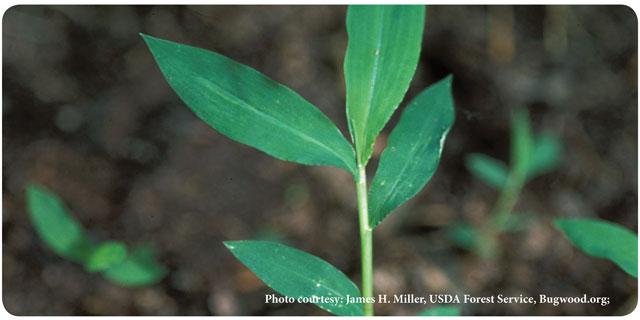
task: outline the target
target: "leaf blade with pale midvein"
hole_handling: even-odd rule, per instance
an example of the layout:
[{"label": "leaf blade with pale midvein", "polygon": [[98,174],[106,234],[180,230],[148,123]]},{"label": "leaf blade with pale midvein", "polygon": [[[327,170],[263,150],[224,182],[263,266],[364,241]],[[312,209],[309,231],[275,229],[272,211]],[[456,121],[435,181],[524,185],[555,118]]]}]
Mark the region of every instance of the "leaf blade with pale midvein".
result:
[{"label": "leaf blade with pale midvein", "polygon": [[348,8],[347,19],[348,45],[344,63],[347,112],[350,132],[356,148],[357,156],[362,165],[366,164],[371,155],[376,138],[404,97],[417,66],[421,48],[425,17],[425,6],[394,6],[388,5],[366,6],[355,5]]},{"label": "leaf blade with pale midvein", "polygon": [[388,144],[381,156],[380,162],[369,192],[370,227],[374,227],[378,224],[392,211],[419,192],[423,188],[433,175],[438,165],[446,136],[452,125],[455,117],[451,85],[452,77],[448,76],[420,93],[405,109],[398,123],[389,136]]},{"label": "leaf blade with pale midvein", "polygon": [[246,241],[229,241],[223,242],[230,252],[270,287],[281,294],[293,298],[317,296],[322,297],[336,297],[343,300],[339,304],[325,303],[315,303],[321,308],[337,315],[354,316],[363,314],[362,305],[358,303],[346,303],[347,295],[354,297],[360,297],[360,291],[350,279],[340,271],[327,262],[317,257],[307,253],[278,243],[267,241]]},{"label": "leaf blade with pale midvein", "polygon": [[317,108],[290,89],[270,79],[256,70],[214,52],[153,37],[146,35],[142,35],[167,81],[177,94],[196,115],[210,126],[231,139],[255,148],[279,159],[310,165],[325,165],[338,167],[355,174],[355,155],[353,149],[335,125]]}]

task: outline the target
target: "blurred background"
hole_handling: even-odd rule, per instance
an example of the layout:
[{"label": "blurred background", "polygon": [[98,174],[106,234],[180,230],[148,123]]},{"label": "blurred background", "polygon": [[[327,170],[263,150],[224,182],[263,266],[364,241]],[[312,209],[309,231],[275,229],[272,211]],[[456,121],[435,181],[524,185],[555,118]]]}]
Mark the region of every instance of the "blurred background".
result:
[{"label": "blurred background", "polygon": [[[2,54],[3,180],[2,299],[7,312],[21,315],[327,315],[313,305],[264,305],[264,294],[272,292],[225,249],[223,239],[275,239],[324,258],[359,283],[359,248],[354,184],[348,174],[335,168],[305,166],[283,162],[223,137],[196,118],[167,85],[138,32],[213,50],[252,67],[293,89],[324,111],[347,136],[342,65],[347,42],[344,6],[16,6],[3,14]],[[629,313],[637,303],[637,281],[606,260],[590,258],[572,246],[550,223],[554,217],[599,217],[637,230],[637,16],[629,7],[619,6],[429,6],[421,60],[405,102],[428,85],[452,72],[457,118],[447,140],[438,171],[424,190],[383,222],[375,234],[375,284],[377,293],[438,293],[488,295],[611,296],[611,305],[463,305],[463,315],[605,315]],[[520,105],[530,110],[534,131],[551,131],[561,138],[565,147],[561,168],[533,180],[525,188],[515,211],[535,212],[536,223],[525,231],[502,236],[505,255],[489,261],[453,246],[443,235],[443,226],[459,221],[480,222],[487,219],[498,193],[470,174],[463,163],[467,153],[482,152],[506,161],[509,156],[509,111]],[[135,289],[119,287],[58,256],[44,246],[31,225],[25,207],[24,187],[29,180],[42,184],[61,196],[73,214],[97,239],[120,239],[129,244],[152,242],[171,273],[157,285]],[[424,306],[387,304],[376,306],[378,314],[412,315]],[[377,144],[378,156],[400,112],[396,112]]]}]

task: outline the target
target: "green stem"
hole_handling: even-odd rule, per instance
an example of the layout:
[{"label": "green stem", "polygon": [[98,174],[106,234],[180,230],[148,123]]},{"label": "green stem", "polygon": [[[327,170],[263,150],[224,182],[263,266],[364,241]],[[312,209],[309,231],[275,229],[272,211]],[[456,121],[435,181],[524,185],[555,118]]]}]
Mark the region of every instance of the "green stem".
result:
[{"label": "green stem", "polygon": [[533,148],[533,139],[531,135],[530,122],[526,110],[522,109],[517,109],[514,114],[512,120],[510,172],[508,178],[504,187],[494,208],[492,216],[494,217],[493,226],[500,231],[504,228],[518,199],[520,193],[526,181],[531,156]]},{"label": "green stem", "polygon": [[359,224],[361,247],[362,288],[362,295],[367,300],[364,304],[364,315],[369,316],[374,316],[374,304],[368,301],[373,301],[373,237],[372,230],[369,224],[367,190],[367,183],[365,166],[358,164],[358,174],[356,186],[359,216]]},{"label": "green stem", "polygon": [[519,175],[515,175],[509,179],[505,187],[502,191],[497,201],[493,211],[494,211],[493,216],[496,229],[501,230],[504,228],[516,204],[523,185],[523,179]]},{"label": "green stem", "polygon": [[499,244],[498,238],[508,222],[511,213],[517,202],[519,194],[523,185],[523,181],[518,173],[514,170],[510,174],[505,185],[502,190],[491,212],[491,219],[486,222],[480,229],[482,240],[478,244],[478,253],[484,258],[495,258],[495,255],[500,253],[498,248]]},{"label": "green stem", "polygon": [[521,191],[526,181],[529,168],[529,163],[533,147],[533,139],[531,135],[530,124],[527,112],[522,109],[517,109],[514,114],[512,120],[510,171],[507,180],[491,213],[492,219],[487,225],[486,232],[490,242],[489,249],[484,251],[490,256],[493,256],[497,249],[498,241],[498,237],[505,228],[516,204]]}]

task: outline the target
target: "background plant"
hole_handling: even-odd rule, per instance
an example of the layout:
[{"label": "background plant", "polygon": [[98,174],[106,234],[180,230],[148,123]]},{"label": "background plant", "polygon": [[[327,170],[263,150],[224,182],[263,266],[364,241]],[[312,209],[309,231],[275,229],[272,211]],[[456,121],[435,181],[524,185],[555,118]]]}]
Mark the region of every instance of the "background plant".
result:
[{"label": "background plant", "polygon": [[163,74],[171,86],[191,110],[210,126],[232,139],[251,146],[279,159],[310,165],[329,165],[345,170],[353,176],[357,193],[361,256],[361,291],[341,272],[324,260],[298,250],[277,243],[262,241],[228,241],[224,244],[242,262],[269,286],[281,294],[294,297],[336,296],[344,300],[339,303],[316,303],[319,307],[338,315],[374,315],[373,302],[368,300],[361,304],[346,303],[347,296],[373,299],[373,230],[387,215],[422,189],[435,172],[446,136],[454,120],[450,75],[416,96],[408,105],[390,136],[370,189],[368,183],[366,170],[376,138],[403,99],[415,71],[420,53],[425,15],[425,6],[350,6],[347,15],[347,29],[349,40],[344,65],[346,85],[346,111],[353,147],[342,135],[335,125],[314,106],[294,92],[253,69],[213,52],[143,35]]},{"label": "background plant", "polygon": [[89,272],[98,272],[107,279],[122,286],[133,287],[151,285],[161,280],[167,273],[166,268],[156,262],[154,250],[150,245],[141,245],[129,250],[125,244],[119,241],[108,241],[98,242],[91,238],[86,231],[68,212],[60,198],[42,186],[32,184],[27,187],[26,194],[31,220],[35,229],[45,244],[58,255],[84,266],[85,270]]},{"label": "background plant", "polygon": [[511,121],[511,155],[509,167],[501,161],[487,155],[478,153],[470,154],[466,160],[466,165],[469,171],[482,181],[499,191],[499,196],[491,212],[490,219],[480,226],[475,226],[465,223],[458,223],[448,228],[448,236],[459,245],[475,252],[484,257],[490,257],[494,256],[499,245],[497,237],[504,232],[515,232],[528,227],[534,218],[530,213],[513,214],[513,210],[526,183],[531,180],[556,168],[560,162],[562,150],[561,142],[554,134],[546,132],[536,135],[531,132],[531,124],[527,111],[523,109],[515,109]]}]

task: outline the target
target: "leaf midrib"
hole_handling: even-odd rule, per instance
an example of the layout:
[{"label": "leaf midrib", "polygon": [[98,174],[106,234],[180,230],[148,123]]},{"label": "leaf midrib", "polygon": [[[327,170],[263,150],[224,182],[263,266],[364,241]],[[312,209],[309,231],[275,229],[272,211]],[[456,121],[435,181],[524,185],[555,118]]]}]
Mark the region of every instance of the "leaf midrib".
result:
[{"label": "leaf midrib", "polygon": [[[400,180],[405,180],[398,177],[403,177],[405,172],[409,165],[410,161],[405,161],[400,172],[396,177],[397,177],[392,185],[390,190],[384,198],[380,205],[378,207],[378,215],[392,196],[389,196],[395,194],[395,190]],[[410,150],[407,154],[410,156],[414,154],[414,153],[418,147],[418,143],[413,143],[413,144]],[[382,216],[380,219],[371,226],[374,227],[382,221]],[[428,145],[431,141],[432,137],[428,137],[429,141],[423,145]],[[418,141],[417,139],[414,141]]]},{"label": "leaf midrib", "polygon": [[218,90],[212,90],[215,92],[223,99],[240,106],[264,118],[271,123],[291,132],[305,140],[319,146],[335,156],[345,164],[346,168],[353,170],[352,166],[349,165],[345,159],[332,148],[326,145],[312,137],[300,131],[270,115],[254,107],[249,103],[243,99],[229,92],[214,82],[210,81],[203,77],[198,75],[194,78],[199,82],[206,86],[212,87]]},{"label": "leaf midrib", "polygon": [[[369,89],[367,100],[365,107],[364,114],[364,122],[361,128],[361,135],[363,139],[362,143],[368,143],[368,136],[367,131],[369,124],[369,119],[371,112],[374,95],[377,84],[377,80],[379,76],[379,67],[382,56],[381,48],[382,46],[382,38],[384,26],[384,12],[378,8],[377,13],[379,17],[380,22],[377,35],[377,39],[375,45],[374,56],[374,60],[372,70],[372,76],[368,87]],[[369,146],[363,145],[364,150],[361,151],[365,152],[368,147]]]}]

